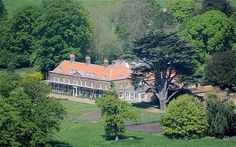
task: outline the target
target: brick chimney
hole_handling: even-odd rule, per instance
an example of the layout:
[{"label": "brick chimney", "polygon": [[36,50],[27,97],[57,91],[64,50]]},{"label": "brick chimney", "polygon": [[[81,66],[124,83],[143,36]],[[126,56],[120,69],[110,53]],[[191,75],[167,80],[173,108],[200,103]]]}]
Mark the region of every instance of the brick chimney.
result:
[{"label": "brick chimney", "polygon": [[75,60],[75,55],[74,54],[70,54],[70,62],[74,62]]},{"label": "brick chimney", "polygon": [[109,60],[107,59],[105,59],[103,63],[104,63],[104,67],[108,67],[109,65]]},{"label": "brick chimney", "polygon": [[88,56],[86,56],[85,60],[87,65],[91,63],[91,58]]}]

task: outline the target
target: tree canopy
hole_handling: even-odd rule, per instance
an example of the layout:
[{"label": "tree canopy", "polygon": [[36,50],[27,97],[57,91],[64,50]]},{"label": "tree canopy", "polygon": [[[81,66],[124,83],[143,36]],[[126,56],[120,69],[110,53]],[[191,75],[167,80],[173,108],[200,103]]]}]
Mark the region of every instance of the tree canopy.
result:
[{"label": "tree canopy", "polygon": [[127,103],[129,102],[123,101],[121,100],[116,97],[113,92],[109,92],[104,96],[100,98],[96,101],[97,105],[101,110],[102,116],[104,116],[105,120],[104,128],[105,132],[105,135],[106,139],[116,139],[116,140],[123,136],[125,131],[125,121],[131,120],[134,121],[137,119],[137,113],[131,109],[131,104]]},{"label": "tree canopy", "polygon": [[207,96],[207,120],[209,125],[207,131],[207,132],[209,136],[213,136],[218,138],[222,138],[228,133],[229,133],[232,126],[233,119],[234,115],[233,108],[234,110],[234,103],[232,108],[231,104],[230,106],[229,100],[223,101],[220,100],[220,98],[213,94],[211,94]]},{"label": "tree canopy", "polygon": [[65,112],[63,106],[57,101],[47,96],[49,92],[49,87],[43,82],[30,76],[21,77],[17,75],[9,73],[2,73],[0,76],[0,115],[0,146],[45,146],[52,138],[52,134],[57,130],[59,130],[59,125],[64,116]]},{"label": "tree canopy", "polygon": [[236,86],[236,53],[235,53],[231,51],[227,51],[225,52],[217,53],[213,55],[212,59],[210,59],[206,62],[205,77],[205,81],[208,83],[213,85],[218,86],[222,89],[229,88],[231,89],[234,86]]},{"label": "tree canopy", "polygon": [[42,71],[47,71],[55,67],[58,63],[64,59],[68,58],[69,54],[73,53],[80,59],[81,55],[85,55],[89,47],[93,37],[93,25],[89,17],[88,11],[84,8],[80,2],[69,0],[56,0],[58,1],[50,0],[45,0],[38,6],[27,6],[20,9],[14,12],[13,16],[9,18],[3,27],[4,27],[3,32],[1,32],[1,39],[0,44],[2,48],[0,57],[1,55],[0,66],[6,67],[10,64],[14,64],[19,67],[23,67],[34,66],[38,68]]},{"label": "tree canopy", "polygon": [[225,14],[221,12],[216,10],[211,10],[213,11],[208,11],[202,15],[198,15],[193,17],[188,21],[186,23],[182,28],[179,34],[180,34],[181,38],[185,40],[198,48],[203,60],[205,60],[205,56],[209,54],[211,54],[218,51],[223,51],[229,48],[230,48],[234,34],[234,29],[235,29],[232,21],[228,18],[227,18]]},{"label": "tree canopy", "polygon": [[202,3],[202,11],[205,12],[211,10],[218,10],[224,13],[229,16],[235,11],[233,7],[230,5],[230,1],[228,0],[203,0]]},{"label": "tree canopy", "polygon": [[0,21],[4,18],[7,13],[6,8],[5,10],[5,6],[2,0],[0,0]]},{"label": "tree canopy", "polygon": [[74,53],[78,58],[86,55],[86,49],[89,48],[90,43],[93,36],[93,26],[91,21],[89,17],[88,11],[83,7],[81,3],[73,1],[57,0],[58,1],[50,0],[44,0],[42,3],[42,10],[43,12],[37,20],[37,26],[35,29],[37,44],[33,47],[35,47],[35,51],[33,54],[32,61],[31,61],[33,65],[38,66],[44,71],[46,71],[50,69],[59,63],[62,59],[66,59],[69,55],[69,54]]},{"label": "tree canopy", "polygon": [[181,23],[187,20],[192,16],[193,16],[194,10],[194,4],[193,0],[178,0],[180,1],[176,1],[173,5],[170,6],[170,12],[174,17],[177,21]]},{"label": "tree canopy", "polygon": [[161,122],[164,127],[164,134],[169,137],[172,138],[197,138],[201,137],[205,135],[208,124],[207,125],[207,120],[205,116],[206,115],[206,111],[203,107],[203,103],[199,102],[201,101],[189,95],[184,95],[177,97],[177,99],[170,102],[169,106],[164,114],[161,119]]},{"label": "tree canopy", "polygon": [[[141,64],[136,65],[133,69],[134,71],[132,75],[134,85],[138,86],[140,82],[148,86],[150,91],[151,91],[156,95],[159,100],[161,105],[161,109],[165,109],[167,103],[172,96],[170,95],[169,91],[177,75],[178,77],[185,76],[189,76],[194,73],[195,61],[197,57],[196,50],[188,44],[180,39],[176,33],[170,33],[158,32],[156,33],[150,34],[134,42],[134,44],[132,48],[131,57],[133,60]],[[150,83],[150,79],[153,79],[154,81]]]}]

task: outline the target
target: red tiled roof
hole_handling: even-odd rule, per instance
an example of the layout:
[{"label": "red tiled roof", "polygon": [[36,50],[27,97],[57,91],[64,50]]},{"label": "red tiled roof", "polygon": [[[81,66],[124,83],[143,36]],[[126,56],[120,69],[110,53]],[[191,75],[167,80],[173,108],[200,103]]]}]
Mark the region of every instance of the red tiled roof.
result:
[{"label": "red tiled roof", "polygon": [[113,64],[106,67],[99,65],[82,63],[80,62],[73,62],[66,60],[65,60],[61,63],[52,71],[51,72],[55,73],[71,75],[76,73],[81,75],[82,77],[93,78],[101,80],[108,80],[108,81],[121,79],[125,79],[130,77],[132,71],[129,69],[125,62],[120,61],[116,62]]}]

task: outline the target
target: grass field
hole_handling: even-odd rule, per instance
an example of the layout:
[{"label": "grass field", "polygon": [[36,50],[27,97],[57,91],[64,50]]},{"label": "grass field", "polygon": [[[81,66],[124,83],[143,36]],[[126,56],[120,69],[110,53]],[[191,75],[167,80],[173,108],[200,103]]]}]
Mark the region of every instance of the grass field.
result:
[{"label": "grass field", "polygon": [[[106,141],[103,137],[104,132],[103,129],[103,124],[101,118],[94,121],[85,121],[75,122],[74,119],[79,116],[86,112],[98,110],[95,105],[84,104],[68,101],[61,101],[66,108],[68,114],[61,124],[61,130],[54,135],[54,146],[64,146],[87,147],[111,147],[109,146],[122,147],[126,146],[133,147],[142,147],[146,146],[153,147],[204,147],[220,147],[224,146],[231,147],[235,147],[236,143],[236,137],[231,138],[227,140],[222,140],[206,137],[208,138],[204,138],[195,140],[172,140],[167,138],[160,134],[150,134],[139,132],[135,132],[127,131],[126,135],[127,138],[116,142],[114,141]],[[159,122],[160,114],[152,113],[140,108],[134,108],[140,110],[147,117],[142,120],[146,122],[155,120]],[[150,120],[150,116],[154,116],[155,114],[156,118]],[[132,136],[133,140],[129,139]]]}]

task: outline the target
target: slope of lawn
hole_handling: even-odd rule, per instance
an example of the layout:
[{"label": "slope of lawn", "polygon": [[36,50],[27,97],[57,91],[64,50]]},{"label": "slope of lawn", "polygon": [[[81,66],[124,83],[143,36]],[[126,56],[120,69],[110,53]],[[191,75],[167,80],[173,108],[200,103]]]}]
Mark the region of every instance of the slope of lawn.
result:
[{"label": "slope of lawn", "polygon": [[[54,139],[53,146],[73,146],[78,147],[76,146],[87,147],[107,147],[113,146],[122,147],[126,146],[133,147],[142,147],[147,146],[154,147],[182,147],[186,146],[197,147],[202,147],[206,146],[211,147],[220,147],[224,146],[231,147],[235,147],[236,143],[236,137],[233,137],[227,140],[221,140],[207,137],[205,138],[194,140],[172,140],[167,138],[160,134],[150,134],[139,132],[135,132],[127,131],[126,135],[127,138],[116,142],[114,141],[106,141],[103,137],[104,132],[103,127],[102,119],[98,119],[93,121],[83,121],[75,122],[75,118],[79,117],[82,114],[87,112],[92,111],[98,110],[95,105],[84,104],[62,100],[62,104],[66,107],[67,114],[68,113],[66,117],[63,121],[61,125],[61,130],[54,135]],[[139,108],[134,109],[138,109],[145,115],[140,122],[159,121],[160,114],[147,112],[143,109]],[[154,119],[149,120],[153,117]]]}]

